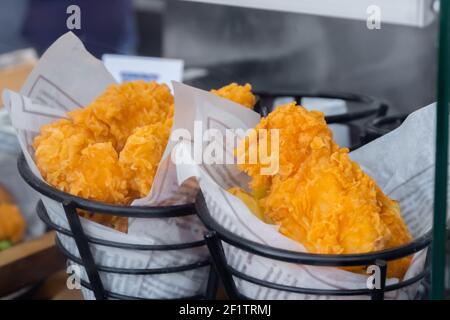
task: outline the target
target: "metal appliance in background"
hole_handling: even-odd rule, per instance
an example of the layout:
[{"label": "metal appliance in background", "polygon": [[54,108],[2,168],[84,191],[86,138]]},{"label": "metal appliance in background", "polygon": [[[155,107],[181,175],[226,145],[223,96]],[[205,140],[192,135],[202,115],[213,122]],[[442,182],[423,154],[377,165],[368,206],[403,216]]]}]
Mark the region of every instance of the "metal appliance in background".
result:
[{"label": "metal appliance in background", "polygon": [[[394,113],[409,113],[436,100],[436,78],[437,22],[432,1],[370,1],[381,5],[381,29],[369,30],[364,20],[344,19],[321,15],[314,15],[282,11],[263,10],[236,6],[253,3],[275,6],[273,1],[245,1],[234,1],[236,7],[186,1],[169,1],[164,12],[163,27],[163,56],[183,59],[187,69],[202,69],[208,76],[188,83],[206,89],[217,88],[230,82],[249,83],[258,91],[323,92],[344,92],[372,96],[392,104]],[[368,17],[365,8],[340,5],[334,1],[284,1],[276,1],[276,6],[281,6],[285,3],[298,3],[298,8],[304,3],[317,3],[313,7],[331,12],[337,10],[358,11],[361,16]],[[419,21],[420,13],[427,17],[419,27],[388,23],[383,19],[391,11],[396,12],[400,19],[403,14],[417,12]],[[353,3],[367,3],[357,0]]]}]

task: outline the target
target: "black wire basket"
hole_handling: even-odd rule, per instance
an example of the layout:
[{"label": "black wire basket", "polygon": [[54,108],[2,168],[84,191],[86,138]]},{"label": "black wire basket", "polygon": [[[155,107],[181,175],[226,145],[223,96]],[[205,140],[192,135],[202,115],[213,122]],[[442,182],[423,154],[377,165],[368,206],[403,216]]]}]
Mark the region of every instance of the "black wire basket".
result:
[{"label": "black wire basket", "polygon": [[[374,300],[384,300],[385,293],[420,283],[429,274],[428,268],[424,268],[420,273],[408,279],[394,284],[386,285],[387,271],[387,262],[409,256],[429,247],[432,239],[431,231],[405,245],[392,249],[364,254],[332,255],[301,253],[268,246],[251,241],[235,234],[221,226],[210,214],[203,194],[199,191],[195,203],[198,215],[209,231],[204,235],[212,260],[213,265],[220,277],[229,298],[234,299],[250,299],[240,292],[236,283],[236,279],[242,280],[258,286],[285,292],[318,296],[367,296]],[[257,278],[240,271],[230,265],[223,248],[223,243],[231,245],[233,249],[241,250],[262,257],[281,262],[312,266],[343,267],[375,265],[379,267],[381,278],[381,285],[377,288],[371,289],[367,288],[355,289],[319,289],[290,286]]]},{"label": "black wire basket", "polygon": [[[192,271],[202,268],[208,268],[206,283],[204,293],[192,296],[180,297],[176,299],[215,299],[217,288],[218,278],[210,263],[209,258],[184,265],[166,266],[159,268],[122,268],[100,265],[95,260],[90,247],[96,245],[127,250],[150,251],[181,251],[194,248],[206,247],[203,239],[187,243],[150,245],[144,244],[134,244],[111,241],[107,239],[97,238],[87,235],[80,220],[77,209],[85,210],[92,212],[123,217],[143,218],[148,219],[182,217],[196,215],[196,210],[194,204],[179,205],[162,207],[124,206],[108,205],[104,203],[88,200],[65,193],[49,185],[33,174],[23,155],[18,158],[18,168],[21,176],[30,186],[42,195],[62,204],[68,224],[70,228],[65,228],[51,220],[42,201],[37,204],[37,214],[49,228],[57,231],[56,244],[70,262],[84,267],[88,281],[81,279],[81,285],[85,288],[92,291],[96,299],[100,300],[109,299],[128,299],[133,300],[142,299],[141,297],[125,295],[119,293],[106,290],[100,274],[143,275],[154,275],[173,274]],[[68,236],[74,240],[79,253],[79,257],[68,251],[61,242],[60,237]]]},{"label": "black wire basket", "polygon": [[367,119],[371,117],[378,117],[385,116],[389,108],[389,104],[386,102],[367,95],[348,93],[322,92],[281,92],[255,91],[255,94],[258,98],[255,110],[263,116],[267,116],[272,111],[275,106],[274,105],[276,99],[282,97],[288,97],[293,99],[297,104],[301,105],[302,98],[314,98],[335,99],[344,100],[349,106],[348,112],[334,115],[329,115],[325,117],[328,124],[339,123],[343,124],[352,121]]},{"label": "black wire basket", "polygon": [[361,141],[365,144],[374,140],[390,132],[400,126],[409,114],[399,114],[401,115],[388,116],[384,116],[378,117],[368,122],[365,127],[364,133]]}]

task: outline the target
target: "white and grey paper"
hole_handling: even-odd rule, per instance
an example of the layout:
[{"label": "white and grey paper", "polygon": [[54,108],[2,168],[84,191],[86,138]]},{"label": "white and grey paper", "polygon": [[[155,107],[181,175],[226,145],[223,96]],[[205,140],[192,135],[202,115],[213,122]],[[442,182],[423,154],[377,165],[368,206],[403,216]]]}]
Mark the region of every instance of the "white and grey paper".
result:
[{"label": "white and grey paper", "polygon": [[[5,105],[9,112],[13,126],[16,130],[22,150],[30,167],[37,176],[41,177],[33,159],[32,140],[39,132],[41,126],[66,116],[66,112],[75,108],[86,106],[100,94],[114,81],[101,62],[88,53],[79,39],[73,33],[67,33],[55,42],[44,54],[24,85],[20,94],[9,91],[4,92]],[[164,219],[129,219],[129,233],[125,234],[82,218],[82,224],[87,235],[116,242],[153,245],[162,244],[176,244],[197,241],[203,238],[203,227],[196,216]],[[143,298],[175,298],[192,296],[202,293],[205,286],[209,267],[178,273],[154,275],[128,275],[113,273],[100,273],[105,289],[119,294]],[[204,260],[208,257],[206,247],[174,251],[159,251],[127,250],[91,244],[91,250],[97,265],[124,268],[148,269],[184,265]],[[68,224],[61,204],[41,195],[43,201],[51,220],[61,226],[68,228]],[[58,237],[65,248],[72,254],[79,257],[78,251],[73,239],[58,233]],[[159,175],[163,177],[167,176],[167,167],[161,166]],[[93,298],[92,292],[84,289],[85,298]],[[88,281],[85,271],[81,268],[82,279]],[[155,203],[141,202],[141,205],[151,205]],[[160,187],[155,184],[154,189]]]}]

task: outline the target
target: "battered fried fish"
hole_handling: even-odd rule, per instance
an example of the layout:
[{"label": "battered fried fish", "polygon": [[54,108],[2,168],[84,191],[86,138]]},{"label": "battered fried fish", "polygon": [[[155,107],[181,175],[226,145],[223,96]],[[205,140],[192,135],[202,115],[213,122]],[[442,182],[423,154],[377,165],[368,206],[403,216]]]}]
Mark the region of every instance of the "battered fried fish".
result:
[{"label": "battered fried fish", "polygon": [[[327,126],[322,113],[314,111],[309,111],[293,103],[277,107],[268,117],[261,120],[256,129],[278,129],[280,137],[279,153],[280,171],[272,176],[264,176],[260,174],[261,164],[243,164],[239,167],[252,178],[251,184],[252,196],[257,199],[264,216],[280,226],[280,232],[304,245],[309,252],[328,254],[343,254],[371,252],[394,247],[407,243],[412,239],[402,219],[398,203],[384,195],[373,179],[363,172],[357,163],[351,160],[348,155],[348,149],[339,147],[333,139],[332,134]],[[388,276],[402,279],[412,259],[409,257],[388,263]],[[241,150],[249,150],[251,140],[247,140],[245,147]],[[352,271],[362,271],[362,268],[353,268]]]},{"label": "battered fried fish", "polygon": [[[156,171],[168,141],[174,113],[174,99],[167,86],[138,80],[110,86],[88,106],[68,112],[68,117],[42,127],[41,132],[34,140],[35,157],[36,163],[42,175],[47,182],[61,190],[87,199],[122,205],[130,204],[133,200],[147,195],[151,188]],[[233,84],[220,89],[216,92],[238,103],[248,106],[253,106],[256,99],[250,91],[251,85],[241,86]],[[127,218],[122,218],[79,211],[82,216],[124,232],[127,230]]]}]

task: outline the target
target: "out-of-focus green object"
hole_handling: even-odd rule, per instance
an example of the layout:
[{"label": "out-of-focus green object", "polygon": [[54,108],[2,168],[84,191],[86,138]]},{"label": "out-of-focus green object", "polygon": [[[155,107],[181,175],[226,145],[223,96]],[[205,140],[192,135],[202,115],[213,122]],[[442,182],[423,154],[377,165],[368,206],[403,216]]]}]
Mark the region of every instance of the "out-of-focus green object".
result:
[{"label": "out-of-focus green object", "polygon": [[2,240],[4,241],[0,241],[0,251],[6,250],[7,249],[11,247],[12,246],[11,242],[10,242],[6,240]]}]

